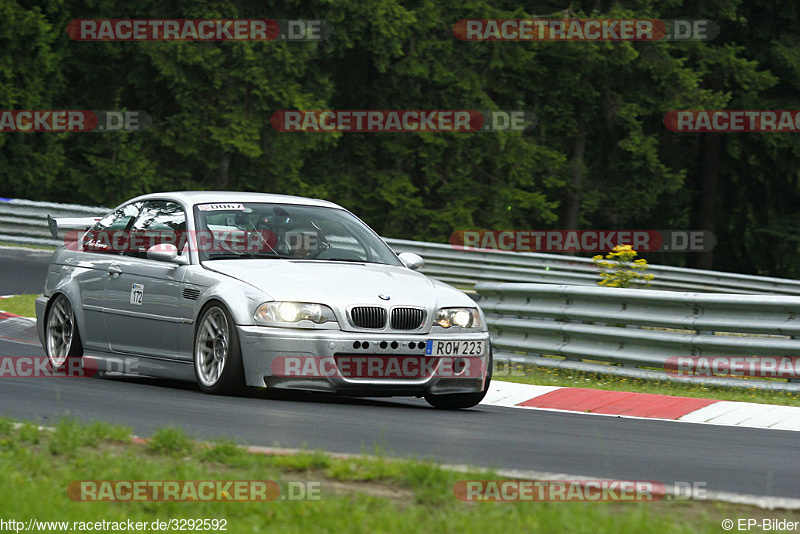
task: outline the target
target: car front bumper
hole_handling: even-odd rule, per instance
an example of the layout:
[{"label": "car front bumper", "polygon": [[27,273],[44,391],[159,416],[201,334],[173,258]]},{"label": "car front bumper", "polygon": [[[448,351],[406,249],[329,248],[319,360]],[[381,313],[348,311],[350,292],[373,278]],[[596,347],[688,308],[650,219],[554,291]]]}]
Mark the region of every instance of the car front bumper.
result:
[{"label": "car front bumper", "polygon": [[[332,392],[352,396],[423,396],[429,394],[477,393],[483,390],[490,353],[489,332],[479,332],[415,335],[396,333],[365,333],[334,330],[308,330],[255,326],[237,326],[247,386]],[[415,356],[427,364],[432,373],[420,373],[419,377],[388,377],[356,378],[334,367],[333,359],[337,357],[354,361],[379,355],[386,360]],[[483,341],[483,352],[479,355],[458,357],[468,359],[466,372],[458,373],[449,367],[454,360],[425,356],[425,342],[429,339],[455,341]],[[287,373],[285,363],[287,359],[312,364],[302,369],[314,368],[315,372]],[[381,348],[381,342],[386,342],[386,348]],[[333,372],[322,373],[323,368]],[[396,348],[391,347],[396,341]]]}]

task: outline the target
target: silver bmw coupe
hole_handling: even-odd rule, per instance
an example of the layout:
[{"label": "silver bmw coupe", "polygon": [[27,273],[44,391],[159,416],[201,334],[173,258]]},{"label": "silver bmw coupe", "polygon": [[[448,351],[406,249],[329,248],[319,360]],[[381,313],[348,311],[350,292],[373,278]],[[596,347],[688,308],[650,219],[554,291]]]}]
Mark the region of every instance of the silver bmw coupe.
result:
[{"label": "silver bmw coupe", "polygon": [[43,295],[36,300],[38,334],[53,369],[85,364],[89,357],[100,371],[111,369],[113,362],[125,361],[125,368],[142,375],[195,381],[205,393],[230,394],[247,387],[313,390],[353,396],[422,396],[434,407],[446,409],[468,408],[481,402],[490,384],[492,364],[491,346],[483,312],[466,294],[415,271],[425,266],[421,257],[410,253],[397,254],[367,225],[341,206],[325,201],[273,194],[221,192],[178,192],[143,195],[128,201],[103,217],[49,220],[52,235],[66,235],[50,261]]}]

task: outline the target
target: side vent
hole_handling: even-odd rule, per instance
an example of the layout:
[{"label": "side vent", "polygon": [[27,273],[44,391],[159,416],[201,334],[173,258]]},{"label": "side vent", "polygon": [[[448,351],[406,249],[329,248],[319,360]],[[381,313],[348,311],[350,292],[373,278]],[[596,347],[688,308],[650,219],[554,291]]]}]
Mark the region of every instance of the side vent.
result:
[{"label": "side vent", "polygon": [[185,287],[183,290],[183,298],[191,300],[196,300],[199,298],[200,294],[200,290],[192,288]]}]

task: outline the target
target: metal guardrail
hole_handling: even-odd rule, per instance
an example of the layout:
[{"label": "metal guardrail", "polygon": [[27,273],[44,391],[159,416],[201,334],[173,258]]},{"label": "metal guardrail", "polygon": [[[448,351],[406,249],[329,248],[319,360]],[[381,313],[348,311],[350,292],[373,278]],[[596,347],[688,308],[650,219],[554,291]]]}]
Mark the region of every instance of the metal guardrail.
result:
[{"label": "metal guardrail", "polygon": [[46,216],[59,217],[82,217],[98,215],[103,215],[108,212],[109,208],[35,201],[20,199],[0,199],[0,241],[13,243],[49,246],[56,246],[64,244],[50,235]]},{"label": "metal guardrail", "polygon": [[[641,377],[670,379],[664,369],[668,359],[679,357],[733,357],[800,356],[800,299],[784,296],[677,293],[649,290],[515,283],[479,283],[476,288],[490,328],[496,361],[513,361],[537,365],[622,375],[618,366],[651,369]],[[723,385],[800,391],[800,384],[772,381],[728,379]],[[590,361],[616,365],[586,364]],[[564,359],[545,358],[546,354]],[[713,376],[705,383],[715,383]],[[697,383],[696,379],[685,377],[689,381]]]},{"label": "metal guardrail", "polygon": [[[554,254],[466,250],[451,245],[392,239],[384,239],[396,252],[414,252],[424,257],[426,265],[422,271],[433,277],[449,283],[472,285],[483,282],[524,282],[569,285],[591,286],[596,287],[599,280],[598,269],[590,258]],[[646,273],[654,275],[650,288],[672,291],[715,292],[747,294],[761,294],[800,295],[800,280],[664,266],[651,264]]]}]

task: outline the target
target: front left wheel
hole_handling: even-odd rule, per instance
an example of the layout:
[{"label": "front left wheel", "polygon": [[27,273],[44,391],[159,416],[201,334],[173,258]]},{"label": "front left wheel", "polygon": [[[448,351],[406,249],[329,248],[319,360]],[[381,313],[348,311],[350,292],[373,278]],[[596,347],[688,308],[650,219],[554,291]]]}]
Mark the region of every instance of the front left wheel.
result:
[{"label": "front left wheel", "polygon": [[228,311],[220,303],[212,303],[201,312],[195,333],[194,354],[194,367],[196,379],[199,387],[204,393],[215,394],[234,394],[244,390],[244,377],[239,340],[235,325]]}]

